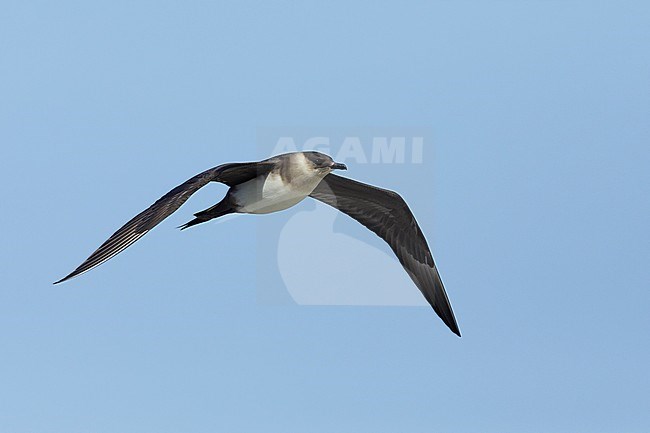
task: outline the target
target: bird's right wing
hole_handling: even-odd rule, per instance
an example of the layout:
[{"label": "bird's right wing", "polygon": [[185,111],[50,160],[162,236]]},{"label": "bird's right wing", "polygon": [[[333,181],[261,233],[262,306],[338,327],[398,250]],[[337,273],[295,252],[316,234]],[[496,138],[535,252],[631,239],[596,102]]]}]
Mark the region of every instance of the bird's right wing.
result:
[{"label": "bird's right wing", "polygon": [[392,249],[408,274],[437,314],[454,333],[460,336],[460,332],[443,284],[424,236],[415,218],[406,203],[398,193],[383,189],[332,174],[328,174],[314,190],[310,196],[331,206],[350,216],[382,238]]},{"label": "bird's right wing", "polygon": [[170,191],[145,210],[134,217],[118,230],[93,253],[78,267],[71,273],[53,284],[60,283],[86,272],[108,260],[124,250],[143,236],[163,220],[179,208],[191,195],[210,182],[219,182],[231,186],[250,180],[260,175],[268,173],[274,166],[272,159],[266,161],[251,163],[231,163],[220,165],[205,171],[193,177]]}]

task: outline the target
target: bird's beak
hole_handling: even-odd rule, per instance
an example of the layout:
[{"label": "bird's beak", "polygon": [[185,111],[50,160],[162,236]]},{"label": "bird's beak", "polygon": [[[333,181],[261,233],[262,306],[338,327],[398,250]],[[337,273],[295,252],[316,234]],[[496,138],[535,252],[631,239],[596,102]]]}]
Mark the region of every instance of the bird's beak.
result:
[{"label": "bird's beak", "polygon": [[336,162],[331,165],[331,169],[333,170],[337,169],[342,170],[347,170],[347,166],[345,164],[341,163],[336,163]]}]

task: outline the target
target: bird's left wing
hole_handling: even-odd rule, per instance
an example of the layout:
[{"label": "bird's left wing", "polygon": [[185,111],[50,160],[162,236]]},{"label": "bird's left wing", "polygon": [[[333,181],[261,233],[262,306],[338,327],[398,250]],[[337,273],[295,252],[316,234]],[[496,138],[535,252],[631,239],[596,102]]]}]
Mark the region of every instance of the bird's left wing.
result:
[{"label": "bird's left wing", "polygon": [[453,332],[460,337],[460,332],[450,303],[426,240],[411,211],[400,195],[396,193],[332,174],[328,174],[314,190],[310,196],[343,212],[356,220],[387,242],[408,274],[438,315]]},{"label": "bird's left wing", "polygon": [[228,163],[210,169],[198,174],[170,191],[159,199],[148,208],[134,217],[118,230],[93,253],[78,267],[71,273],[53,284],[60,283],[86,272],[108,260],[124,250],[143,236],[163,220],[179,208],[191,195],[210,182],[219,182],[232,186],[254,178],[269,171],[273,168],[273,159],[252,163]]}]

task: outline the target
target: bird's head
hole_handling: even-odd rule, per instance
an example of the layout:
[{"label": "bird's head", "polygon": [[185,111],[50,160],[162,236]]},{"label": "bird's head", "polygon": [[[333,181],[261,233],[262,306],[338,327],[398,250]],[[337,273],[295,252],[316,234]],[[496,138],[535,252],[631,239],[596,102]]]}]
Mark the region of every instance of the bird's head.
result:
[{"label": "bird's head", "polygon": [[313,151],[304,152],[305,158],[313,165],[314,169],[318,171],[326,174],[332,171],[337,169],[342,170],[348,170],[345,164],[336,162],[328,155],[319,152]]}]

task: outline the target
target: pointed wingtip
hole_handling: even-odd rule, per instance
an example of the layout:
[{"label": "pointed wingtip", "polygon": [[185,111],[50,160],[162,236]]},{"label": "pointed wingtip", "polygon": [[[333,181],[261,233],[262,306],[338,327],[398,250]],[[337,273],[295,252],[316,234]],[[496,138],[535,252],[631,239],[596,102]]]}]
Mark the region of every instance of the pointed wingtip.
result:
[{"label": "pointed wingtip", "polygon": [[452,320],[453,321],[449,322],[448,321],[443,319],[443,320],[450,330],[459,337],[462,337],[460,330],[457,323],[455,319],[456,318],[452,316]]},{"label": "pointed wingtip", "polygon": [[442,321],[448,328],[450,330],[459,337],[462,337],[459,327],[450,304],[449,305],[448,300],[446,304],[447,308],[440,308],[432,305],[433,309]]},{"label": "pointed wingtip", "polygon": [[59,280],[52,283],[53,285],[57,285],[66,281],[74,276],[74,273],[66,276]]},{"label": "pointed wingtip", "polygon": [[451,316],[451,317],[441,317],[450,330],[459,337],[462,337],[459,327],[451,309],[450,308]]},{"label": "pointed wingtip", "polygon": [[53,282],[53,285],[57,285],[71,279],[76,277],[85,272],[86,271],[80,272],[79,273],[79,269],[76,269],[76,270],[72,272],[64,277],[57,281]]},{"label": "pointed wingtip", "polygon": [[445,311],[434,307],[434,310],[443,322],[453,333],[459,337],[462,337],[459,327],[450,305],[446,304],[450,307]]}]

